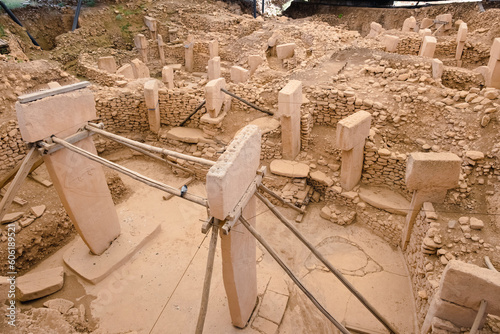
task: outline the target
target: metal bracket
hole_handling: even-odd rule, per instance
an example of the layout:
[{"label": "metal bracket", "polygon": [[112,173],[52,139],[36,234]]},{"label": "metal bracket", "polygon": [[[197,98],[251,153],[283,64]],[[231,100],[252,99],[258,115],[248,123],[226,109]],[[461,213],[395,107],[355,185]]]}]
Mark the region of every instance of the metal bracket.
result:
[{"label": "metal bracket", "polygon": [[239,219],[242,214],[243,209],[244,209],[257,190],[261,183],[266,171],[266,167],[264,166],[257,171],[257,175],[247,189],[234,209],[230,213],[226,219],[224,224],[222,227],[222,231],[225,235],[229,234],[230,230]]},{"label": "metal bracket", "polygon": [[[35,144],[41,148],[38,149],[41,155],[46,155],[51,154],[65,147],[61,145],[53,143],[49,138],[48,140],[44,141],[39,141]],[[78,132],[75,134],[64,139],[65,141],[70,143],[73,144],[90,136],[93,134],[91,131],[85,130],[81,130],[83,131]]]}]

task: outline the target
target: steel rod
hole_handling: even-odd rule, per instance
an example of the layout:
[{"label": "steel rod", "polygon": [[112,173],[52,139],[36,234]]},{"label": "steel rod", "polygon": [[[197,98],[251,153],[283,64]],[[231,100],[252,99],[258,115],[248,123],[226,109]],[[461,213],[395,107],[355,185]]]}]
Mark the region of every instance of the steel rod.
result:
[{"label": "steel rod", "polygon": [[262,245],[282,268],[293,281],[304,293],[318,309],[320,311],[325,315],[327,319],[333,323],[341,332],[345,334],[351,333],[329,313],[315,298],[304,286],[301,282],[286,265],[279,256],[274,250],[250,224],[242,215],[240,218],[241,222],[247,229]]},{"label": "steel rod", "polygon": [[265,192],[281,202],[282,203],[299,212],[299,213],[304,214],[305,212],[306,211],[290,203],[285,201],[285,200],[268,188],[261,184],[259,187],[259,189]]},{"label": "steel rod", "polygon": [[223,88],[221,88],[221,91],[230,96],[242,102],[255,109],[259,111],[270,115],[274,115],[274,113],[261,108],[250,102],[249,102],[238,96],[233,93],[230,92]]},{"label": "steel rod", "polygon": [[207,261],[206,270],[202,295],[200,310],[195,334],[199,334],[203,333],[203,330],[205,321],[208,308],[209,297],[215,256],[219,226],[219,219],[214,218],[212,227],[212,231],[208,254]]},{"label": "steel rod", "polygon": [[181,196],[181,191],[175,188],[149,178],[131,170],[93,154],[76,146],[72,145],[57,137],[53,136],[52,139],[55,143],[59,144],[70,150],[107,167],[120,172],[136,180],[163,191],[185,199],[194,203],[207,207],[208,204],[206,199],[198,196],[187,193]]},{"label": "steel rod", "polygon": [[206,101],[207,100],[203,100],[198,106],[186,119],[181,122],[179,126],[182,126],[194,115],[205,105]]},{"label": "steel rod", "polygon": [[293,224],[289,222],[287,218],[283,216],[269,200],[259,193],[254,194],[267,206],[286,227],[290,229],[295,236],[327,267],[341,282],[383,325],[392,333],[397,333],[396,331],[380,314],[357,290],[342,274],[341,272],[334,268],[332,264],[297,230]]},{"label": "steel rod", "polygon": [[479,326],[485,314],[486,309],[487,305],[487,301],[483,300],[481,300],[480,306],[477,314],[470,331],[469,333],[472,334],[476,334],[478,331]]},{"label": "steel rod", "polygon": [[85,126],[85,129],[96,133],[102,135],[111,139],[115,138],[125,143],[128,143],[151,152],[167,155],[205,165],[211,166],[215,165],[215,161],[195,157],[188,155],[165,149],[157,147],[142,143],[120,136],[111,133],[98,128],[94,125],[90,124]]}]

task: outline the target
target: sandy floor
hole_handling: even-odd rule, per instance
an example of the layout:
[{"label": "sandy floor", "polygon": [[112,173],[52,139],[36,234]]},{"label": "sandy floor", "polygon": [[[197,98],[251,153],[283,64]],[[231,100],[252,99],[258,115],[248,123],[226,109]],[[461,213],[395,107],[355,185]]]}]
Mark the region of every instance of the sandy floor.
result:
[{"label": "sandy floor", "polygon": [[[131,197],[117,207],[121,220],[136,219],[162,222],[162,231],[118,270],[96,285],[89,284],[67,268],[66,285],[62,291],[43,299],[66,298],[75,301],[86,300],[92,316],[107,333],[126,333],[134,330],[140,333],[193,333],[196,326],[204,276],[209,238],[200,233],[201,221],[207,217],[204,208],[178,198],[163,201],[161,192],[123,176],[124,183],[134,191]],[[401,333],[416,333],[414,312],[409,280],[400,252],[392,248],[365,228],[357,226],[340,227],[319,218],[320,207],[311,205],[303,223],[298,226],[302,233],[325,254],[328,258]],[[332,274],[324,271],[319,263],[260,202],[258,208],[257,228],[278,252],[316,297],[337,320],[350,326],[362,327],[374,332],[384,329],[338,281]],[[258,247],[258,278],[259,294],[263,294],[271,278],[284,281],[290,292],[290,298],[278,332],[283,333],[335,333],[334,329],[294,285],[268,254]],[[222,281],[220,251],[216,255],[208,313],[204,333],[260,333],[249,325],[244,331],[232,327]],[[138,158],[120,163],[143,174],[174,185],[181,182],[161,165]],[[32,270],[37,271],[62,264],[62,254],[73,245],[74,241]],[[197,182],[190,185],[189,191],[204,197],[204,184]],[[289,218],[294,218],[295,212],[281,208]]]}]

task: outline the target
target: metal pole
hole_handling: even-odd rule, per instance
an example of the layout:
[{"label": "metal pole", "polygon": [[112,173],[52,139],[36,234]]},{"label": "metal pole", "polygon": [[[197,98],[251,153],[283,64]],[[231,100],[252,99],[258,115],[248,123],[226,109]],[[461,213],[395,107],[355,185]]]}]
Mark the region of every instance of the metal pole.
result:
[{"label": "metal pole", "polygon": [[207,100],[203,100],[198,106],[185,120],[181,122],[179,126],[182,126],[194,115],[205,105],[206,101]]},{"label": "metal pole", "polygon": [[254,0],[253,3],[253,15],[255,19],[257,15],[257,8],[256,1],[258,0]]},{"label": "metal pole", "polygon": [[[4,1],[0,1],[0,5],[14,22],[18,24],[19,26],[23,27],[22,23],[21,23],[8,7],[2,2]],[[32,42],[35,46],[40,46],[37,42],[30,34],[26,29],[27,36],[28,35]]]},{"label": "metal pole", "polygon": [[488,304],[487,301],[483,300],[481,300],[480,306],[477,314],[470,331],[469,333],[472,334],[476,334],[477,332],[482,319],[484,317],[487,305]]},{"label": "metal pole", "polygon": [[142,175],[129,169],[93,154],[56,137],[51,137],[54,142],[61,145],[70,150],[107,167],[120,172],[136,180],[155,188],[166,192],[176,196],[181,197],[187,200],[205,207],[208,207],[207,199],[188,193],[182,195],[180,190],[157,181]]},{"label": "metal pole", "polygon": [[116,135],[100,129],[96,124],[90,124],[85,126],[85,129],[96,133],[112,139],[116,139],[122,142],[131,144],[137,147],[142,148],[148,151],[171,156],[189,161],[195,162],[201,164],[211,166],[215,165],[215,161],[195,157],[188,155],[165,149],[149,145],[135,141],[129,139],[121,136]]},{"label": "metal pole", "polygon": [[78,22],[80,11],[82,4],[82,0],[79,0],[77,6],[75,13],[74,22],[73,20],[72,31],[74,31],[78,26]]},{"label": "metal pole", "polygon": [[269,200],[259,193],[257,191],[255,194],[276,216],[286,227],[290,229],[295,236],[324,264],[343,284],[387,329],[392,333],[397,333],[396,331],[373,307],[340,272],[335,268],[331,264],[310,242],[306,240],[304,236],[283,216]]},{"label": "metal pole", "polygon": [[212,232],[207,260],[206,270],[203,289],[200,311],[197,324],[196,330],[195,334],[199,334],[203,333],[203,329],[207,313],[212,274],[213,273],[214,259],[216,250],[218,233],[219,225],[219,220],[214,217],[212,228]]},{"label": "metal pole", "polygon": [[263,17],[265,13],[265,0],[262,0],[262,8],[261,13]]},{"label": "metal pole", "polygon": [[240,218],[241,222],[248,230],[262,245],[282,268],[294,282],[304,293],[312,302],[342,333],[347,334],[351,333],[340,323],[334,318],[329,313],[315,298],[303,285],[300,281],[291,271],[267,242],[262,237],[250,224],[242,215]]},{"label": "metal pole", "polygon": [[257,106],[230,92],[223,88],[221,88],[221,91],[230,96],[240,101],[257,110],[270,115],[274,115],[274,113],[260,108],[260,107]]}]

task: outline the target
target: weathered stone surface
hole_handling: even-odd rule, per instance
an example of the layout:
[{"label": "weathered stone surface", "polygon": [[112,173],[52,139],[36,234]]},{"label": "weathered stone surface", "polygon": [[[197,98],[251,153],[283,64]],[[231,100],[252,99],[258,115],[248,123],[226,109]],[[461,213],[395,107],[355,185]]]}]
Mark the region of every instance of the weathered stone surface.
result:
[{"label": "weathered stone surface", "polygon": [[210,139],[206,138],[204,133],[201,129],[182,127],[174,127],[169,130],[166,133],[167,138],[187,143],[208,143],[212,142]]},{"label": "weathered stone surface", "polygon": [[426,189],[439,188],[446,189],[450,189],[457,186],[459,177],[462,160],[454,154],[445,152],[441,153],[427,153],[417,152],[415,153],[411,153],[408,159],[406,175],[406,184],[409,190]]},{"label": "weathered stone surface", "polygon": [[159,99],[158,88],[159,88],[158,81],[159,80],[153,79],[145,82],[144,87],[144,95],[146,106],[148,110],[148,118],[150,130],[155,133],[158,133],[161,125],[160,122]]},{"label": "weathered stone surface", "polygon": [[46,206],[44,205],[38,205],[40,206],[35,206],[30,209],[33,214],[38,218],[42,216],[46,209]]},{"label": "weathered stone surface", "polygon": [[131,64],[126,64],[122,66],[116,71],[117,76],[118,75],[122,75],[127,79],[134,79],[135,77],[133,68]]},{"label": "weathered stone surface", "polygon": [[280,324],[284,314],[288,300],[288,296],[283,295],[275,292],[267,290],[264,296],[261,306],[259,310],[259,316],[260,316],[273,322],[276,324]]},{"label": "weathered stone surface", "polygon": [[162,69],[162,81],[166,84],[168,89],[172,89],[175,87],[174,84],[174,75],[173,68],[170,66],[164,66]]},{"label": "weathered stone surface", "polygon": [[434,58],[432,61],[432,71],[433,79],[441,79],[444,70],[444,66],[442,61],[438,59]]},{"label": "weathered stone surface", "polygon": [[292,80],[280,91],[278,97],[278,114],[281,118],[282,138],[283,158],[293,160],[297,156],[300,151],[301,145],[300,126],[301,128],[300,119],[301,115],[300,112],[303,98],[302,95],[302,81]]},{"label": "weathered stone surface", "polygon": [[466,157],[470,158],[472,160],[479,160],[484,159],[484,153],[483,153],[479,151],[468,151],[465,153]]},{"label": "weathered stone surface", "polygon": [[107,56],[105,57],[100,57],[98,60],[98,68],[102,70],[106,71],[110,73],[115,73],[117,69],[115,58],[112,56]]},{"label": "weathered stone surface", "polygon": [[1,224],[6,224],[19,220],[24,214],[24,212],[12,212],[14,213],[5,214],[1,219]]},{"label": "weathered stone surface", "polygon": [[311,179],[329,187],[333,185],[333,180],[324,173],[320,171],[313,171],[315,172],[310,172],[310,175]]},{"label": "weathered stone surface", "polygon": [[364,143],[366,138],[369,134],[371,123],[371,113],[361,110],[345,118],[338,122],[337,127],[336,136],[337,134],[336,144],[339,149],[344,150],[350,150],[359,144]]},{"label": "weathered stone surface", "polygon": [[310,167],[306,164],[294,161],[286,160],[273,160],[270,165],[270,169],[273,174],[280,175],[288,177],[297,178],[304,178],[308,176],[310,169]]},{"label": "weathered stone surface", "polygon": [[404,21],[402,29],[403,32],[408,32],[415,31],[417,25],[415,17],[411,16]]},{"label": "weathered stone surface", "polygon": [[136,58],[137,59],[132,60],[131,63],[132,68],[134,76],[134,78],[138,79],[141,78],[148,78],[150,77],[150,73],[149,69],[146,64],[145,64],[140,60]]},{"label": "weathered stone surface", "polygon": [[221,219],[225,219],[234,208],[242,196],[256,176],[256,172],[260,164],[261,136],[259,128],[254,125],[249,125],[240,131],[240,132],[227,147],[226,151],[220,156],[216,164],[209,169],[206,180],[207,197],[211,214],[216,218]]},{"label": "weathered stone surface", "polygon": [[240,66],[232,66],[230,70],[230,73],[231,81],[237,84],[242,83],[248,81],[250,74],[249,70],[246,69]]},{"label": "weathered stone surface", "polygon": [[254,120],[249,123],[249,125],[256,125],[260,128],[262,136],[263,135],[279,128],[280,124],[280,122],[276,119],[272,117],[262,117]]},{"label": "weathered stone surface", "polygon": [[52,299],[43,303],[44,306],[50,309],[53,309],[58,311],[62,314],[64,314],[75,305],[74,304],[73,302],[66,299],[60,298],[55,298],[57,299]]},{"label": "weathered stone surface", "polygon": [[419,56],[425,57],[432,58],[434,57],[434,53],[436,48],[437,42],[436,38],[433,36],[426,36],[423,38],[423,42],[419,53]]},{"label": "weathered stone surface", "polygon": [[218,40],[212,40],[208,42],[209,55],[210,59],[212,59],[219,56],[219,44]]},{"label": "weathered stone surface", "polygon": [[389,189],[382,187],[370,186],[364,185],[359,188],[359,195],[360,199],[373,206],[380,209],[387,211],[391,213],[402,215],[406,215],[409,211],[410,206],[410,202],[400,195],[394,192]]},{"label": "weathered stone surface", "polygon": [[290,43],[286,44],[276,45],[276,50],[278,59],[283,59],[290,58],[294,56],[294,52],[296,45],[295,43]]},{"label": "weathered stone surface", "polygon": [[481,230],[484,226],[484,222],[481,220],[474,217],[471,217],[470,220],[470,228],[474,230]]},{"label": "weathered stone surface", "polygon": [[30,333],[48,333],[67,334],[71,334],[76,333],[74,329],[65,319],[61,313],[56,310],[45,308],[33,308],[31,311],[32,324],[30,326]]},{"label": "weathered stone surface", "polygon": [[214,118],[218,116],[220,112],[225,99],[225,94],[221,90],[221,88],[226,88],[225,79],[223,78],[220,78],[209,81],[205,87],[206,103],[206,107],[210,116]]},{"label": "weathered stone surface", "polygon": [[16,102],[16,109],[19,126],[23,139],[28,142],[33,142],[47,138],[53,135],[64,138],[75,133],[80,128],[89,121],[97,118],[93,93],[87,89],[82,89],[49,97],[27,103]]},{"label": "weathered stone surface", "polygon": [[459,261],[451,260],[443,272],[440,284],[441,288],[441,297],[443,300],[477,310],[479,307],[481,300],[486,300],[488,304],[485,313],[500,316],[500,287],[500,273],[491,270],[487,268],[482,268],[475,265]]},{"label": "weathered stone surface", "polygon": [[386,35],[383,37],[383,41],[386,51],[389,52],[395,52],[399,43],[399,39],[400,40],[398,36],[390,35]]},{"label": "weathered stone surface", "polygon": [[260,65],[264,62],[264,58],[258,55],[252,55],[248,56],[248,65],[250,69],[250,75],[252,75]]},{"label": "weathered stone surface", "polygon": [[221,61],[220,57],[217,56],[212,58],[208,61],[208,70],[207,68],[208,80],[211,81],[217,79],[221,77],[221,64],[220,66]]},{"label": "weathered stone surface", "polygon": [[55,268],[33,273],[29,273],[20,277],[18,277],[16,285],[16,298],[20,301],[27,301],[40,298],[51,294],[61,289],[64,283],[64,270],[62,266]]}]

